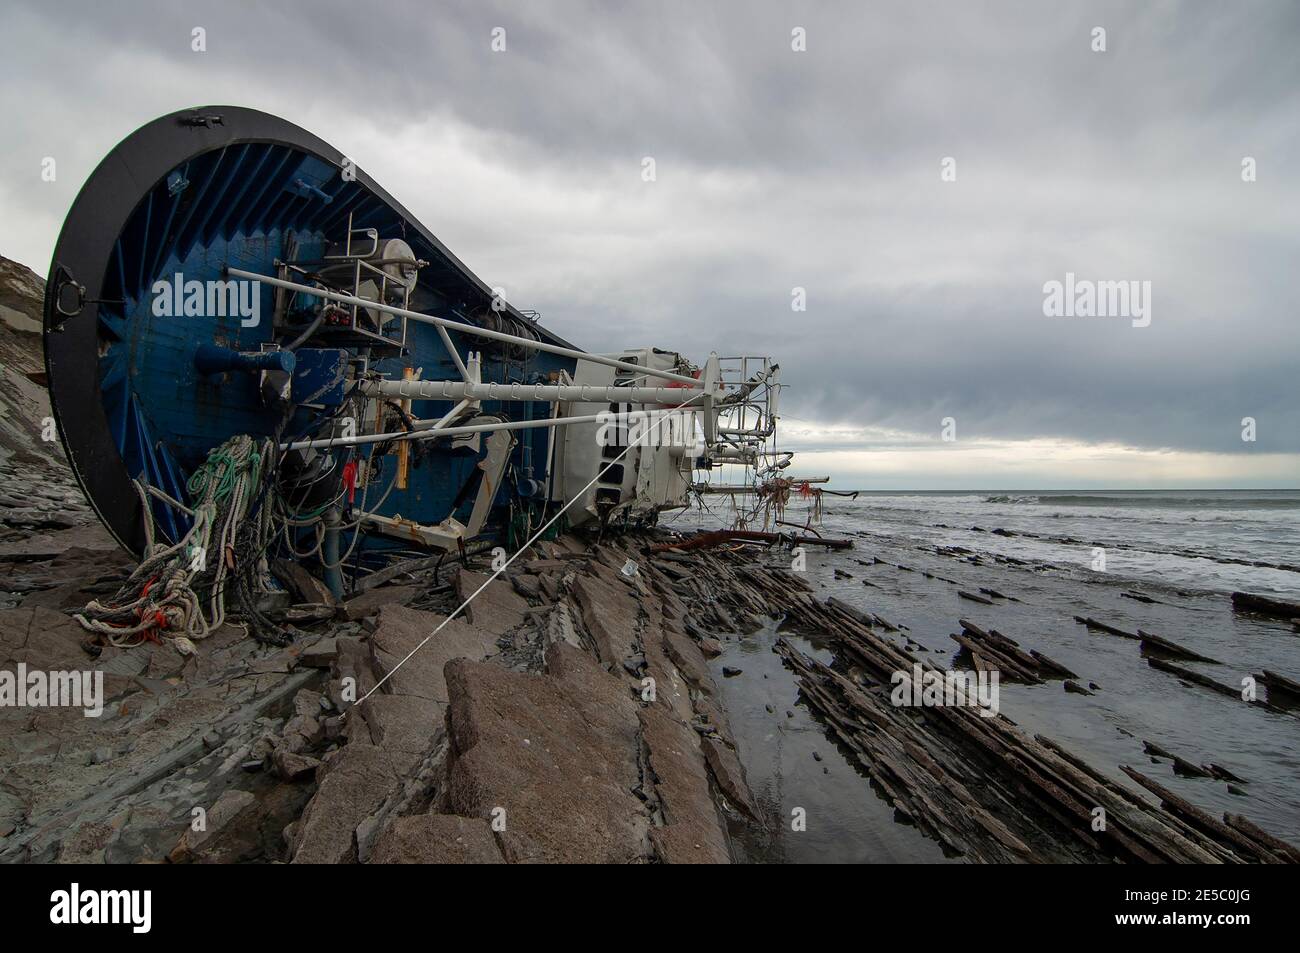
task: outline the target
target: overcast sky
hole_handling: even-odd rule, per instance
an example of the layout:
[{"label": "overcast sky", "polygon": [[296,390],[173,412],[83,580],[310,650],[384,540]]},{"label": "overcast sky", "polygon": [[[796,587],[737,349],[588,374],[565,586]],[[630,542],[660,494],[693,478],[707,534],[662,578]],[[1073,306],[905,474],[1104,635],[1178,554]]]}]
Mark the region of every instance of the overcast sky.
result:
[{"label": "overcast sky", "polygon": [[[1231,3],[682,3],[602,4],[528,2],[94,3],[9,0],[0,16],[0,252],[45,274],[58,229],[77,190],[104,153],[141,124],[180,107],[227,102],[268,110],[310,129],[355,159],[484,279],[566,338],[592,351],[653,344],[703,358],[710,351],[772,354],[783,366],[783,446],[804,450],[795,470],[867,488],[1052,488],[1106,486],[1300,486],[1300,4],[1288,1]],[[1151,282],[1149,327],[1121,317],[1044,317],[1044,283],[1078,279]],[[57,181],[41,182],[43,157],[57,159]],[[806,288],[807,311],[791,311],[793,288]],[[1257,440],[1242,441],[1242,418],[1255,418]],[[206,30],[206,52],[191,50],[194,27]],[[956,441],[941,440],[943,418],[954,418]],[[1253,157],[1257,181],[1243,182],[1243,158]],[[944,157],[955,159],[956,181],[942,179]],[[654,157],[656,180],[643,180],[643,158]],[[807,50],[791,49],[794,29],[803,28]],[[1105,28],[1105,52],[1095,52],[1094,27]],[[491,49],[496,27],[504,29],[505,51]]]}]

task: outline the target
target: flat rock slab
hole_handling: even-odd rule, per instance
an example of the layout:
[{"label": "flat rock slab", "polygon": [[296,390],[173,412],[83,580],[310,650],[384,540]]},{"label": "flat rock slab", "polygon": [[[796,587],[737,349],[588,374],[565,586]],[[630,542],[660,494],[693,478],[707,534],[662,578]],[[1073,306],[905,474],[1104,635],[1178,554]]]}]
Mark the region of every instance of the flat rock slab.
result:
[{"label": "flat rock slab", "polygon": [[381,692],[370,697],[361,705],[360,712],[366,723],[371,741],[375,746],[394,753],[400,752],[417,756],[423,755],[431,749],[438,734],[443,728],[446,704],[431,699],[410,695],[388,695]]},{"label": "flat rock slab", "polygon": [[645,627],[642,632],[641,639],[647,665],[645,674],[655,679],[656,700],[670,706],[681,721],[688,723],[695,714],[689,685],[667,652],[664,623],[664,616],[651,604]]},{"label": "flat rock slab", "polygon": [[395,820],[380,836],[368,862],[384,864],[497,864],[505,863],[490,826],[485,820],[452,815],[429,814],[401,817]]},{"label": "flat rock slab", "polygon": [[221,794],[216,801],[206,813],[206,827],[201,831],[187,829],[170,855],[172,862],[181,862],[209,841],[243,811],[256,802],[256,797],[252,793],[234,789],[229,789]]},{"label": "flat rock slab", "polygon": [[443,615],[390,605],[382,608],[375,620],[370,640],[370,648],[376,672],[382,675],[395,671],[384,685],[384,691],[393,695],[408,695],[431,700],[444,705],[448,702],[448,692],[443,670],[449,660],[461,658],[480,660],[498,653],[495,635],[458,618],[451,620],[399,668],[397,666],[447,619]]},{"label": "flat rock slab", "polygon": [[612,584],[593,576],[581,576],[573,581],[572,591],[586,627],[595,642],[601,661],[610,668],[620,666],[624,659],[641,651],[636,636],[639,617],[637,601],[625,586]]},{"label": "flat rock slab", "polygon": [[299,656],[299,662],[302,666],[317,668],[329,668],[338,657],[337,639],[333,637],[324,637],[303,649]]},{"label": "flat rock slab", "polygon": [[337,600],[326,584],[311,573],[299,563],[291,560],[283,559],[276,561],[272,569],[273,573],[292,588],[298,596],[298,602],[333,606],[336,606]]},{"label": "flat rock slab", "polygon": [[571,564],[568,560],[549,558],[530,560],[521,564],[521,568],[527,573],[538,574],[555,570],[562,570],[568,568]]},{"label": "flat rock slab", "polygon": [[708,774],[697,733],[657,704],[640,709],[643,739],[647,749],[650,772],[655,779],[654,790],[660,801],[665,825],[653,828],[650,835],[659,859],[667,863],[729,863],[730,857],[722,821],[712,799]]},{"label": "flat rock slab", "polygon": [[701,741],[706,760],[719,789],[734,809],[752,820],[760,820],[760,814],[753,800],[743,768],[735,751],[725,741],[715,736],[704,736]]},{"label": "flat rock slab", "polygon": [[355,830],[361,822],[376,812],[390,793],[400,785],[400,777],[389,754],[376,747],[352,741],[329,758],[321,771],[323,775],[319,788],[297,823],[294,835],[292,863],[338,864],[356,862]]},{"label": "flat rock slab", "polygon": [[93,660],[80,646],[90,636],[77,622],[60,612],[44,607],[22,607],[0,611],[0,664],[24,662],[30,667],[47,670],[88,669]]},{"label": "flat rock slab", "polygon": [[641,784],[638,704],[619,679],[603,671],[587,653],[559,641],[546,649],[547,675],[515,673],[492,664],[453,660],[445,672],[451,699],[448,715],[451,745],[448,797],[452,812],[482,819],[502,818],[506,828],[497,835],[507,862],[625,863],[651,860],[649,812],[632,791]]},{"label": "flat rock slab", "polygon": [[[521,624],[530,606],[526,599],[515,592],[510,582],[500,577],[488,583],[490,576],[462,569],[458,572],[455,582],[457,597],[463,602],[473,597],[466,607],[463,616],[468,622],[499,637],[507,633]],[[486,583],[486,588],[474,595]]]},{"label": "flat rock slab", "polygon": [[279,777],[286,781],[295,781],[303,778],[317,770],[321,762],[314,758],[297,753],[285,747],[275,748],[271,758],[272,764]]},{"label": "flat rock slab", "polygon": [[422,592],[421,587],[415,586],[381,586],[356,596],[344,603],[337,610],[338,618],[344,621],[358,621],[379,612],[384,606],[404,606]]},{"label": "flat rock slab", "polygon": [[[47,589],[29,592],[21,600],[21,608],[32,608],[41,607],[58,611],[69,610],[80,610],[95,596],[85,591],[82,582],[69,582]],[[0,581],[0,588],[4,588],[4,583]],[[98,598],[103,598],[102,593]]]},{"label": "flat rock slab", "polygon": [[698,690],[711,695],[716,691],[712,676],[699,645],[683,633],[670,627],[665,627],[663,639],[664,650],[689,684]]},{"label": "flat rock slab", "polygon": [[[331,669],[332,677],[329,687],[329,697],[336,708],[340,710],[368,693],[377,682],[369,643],[355,637],[344,636],[335,638],[335,658]],[[342,679],[352,678],[355,691],[350,698],[345,698],[342,691]]]},{"label": "flat rock slab", "polygon": [[97,522],[92,524],[55,532],[36,534],[18,542],[0,544],[0,561],[43,559],[53,558],[75,547],[105,553],[122,553],[123,559],[127,558],[119,545],[102,525]]},{"label": "flat rock slab", "polygon": [[540,576],[526,573],[520,573],[511,578],[511,585],[518,594],[526,599],[541,599],[541,593]]},{"label": "flat rock slab", "polygon": [[572,555],[581,555],[587,553],[590,547],[585,541],[572,534],[567,534],[557,538],[551,545],[553,551],[565,553]]}]

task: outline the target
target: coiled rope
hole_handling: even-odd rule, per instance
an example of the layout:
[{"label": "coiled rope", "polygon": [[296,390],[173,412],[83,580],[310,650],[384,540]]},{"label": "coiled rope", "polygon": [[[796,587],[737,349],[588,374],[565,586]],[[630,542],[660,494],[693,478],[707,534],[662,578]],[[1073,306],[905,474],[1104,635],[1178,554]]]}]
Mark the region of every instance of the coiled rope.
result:
[{"label": "coiled rope", "polygon": [[[263,465],[274,449],[269,439],[259,446],[250,435],[237,435],[211,451],[206,461],[192,475],[187,485],[193,508],[188,508],[158,490],[137,485],[144,508],[146,545],[145,558],[108,603],[93,600],[73,618],[87,630],[101,635],[111,646],[128,647],[147,642],[169,642],[184,655],[195,652],[194,642],[207,636],[225,622],[224,601],[227,575],[235,570],[237,538],[247,549],[250,536],[258,542],[271,530],[265,509],[254,527],[244,527],[254,495],[261,482]],[[171,546],[155,543],[152,509],[145,491],[192,515],[193,526],[183,539]],[[197,590],[207,590],[207,612]]]}]

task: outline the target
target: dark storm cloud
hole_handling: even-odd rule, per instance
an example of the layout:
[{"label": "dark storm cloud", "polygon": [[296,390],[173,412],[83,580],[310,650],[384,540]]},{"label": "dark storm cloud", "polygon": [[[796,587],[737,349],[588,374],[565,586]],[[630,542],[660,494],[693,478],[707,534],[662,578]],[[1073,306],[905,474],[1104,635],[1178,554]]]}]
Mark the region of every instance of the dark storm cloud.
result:
[{"label": "dark storm cloud", "polygon": [[[252,104],[306,125],[355,157],[490,282],[506,284],[516,305],[538,309],[561,334],[595,350],[649,342],[690,352],[757,350],[778,355],[791,388],[784,407],[799,418],[937,435],[940,417],[955,416],[961,434],[994,438],[1058,437],[1159,449],[1296,452],[1300,447],[1297,198],[1294,159],[1300,139],[1300,7],[1286,2],[1236,4],[754,4],[750,3],[604,4],[32,4],[8,12],[0,65],[9,142],[0,161],[3,248],[41,269],[77,184],[118,137],[158,114],[202,101]],[[1152,281],[1152,325],[1136,329],[1124,318],[1044,318],[1041,286],[1070,272],[1087,279]],[[62,180],[42,191],[30,175],[42,155],[60,156]],[[1243,416],[1258,419],[1259,443],[1242,446]],[[939,160],[957,158],[957,182],[939,182]],[[1258,160],[1259,182],[1241,182],[1240,160]],[[1107,52],[1090,51],[1091,27],[1106,27]],[[656,158],[658,181],[640,181],[641,157]],[[808,312],[791,312],[791,288],[807,289]],[[207,53],[190,51],[192,27],[207,29]],[[508,52],[492,54],[490,30],[505,27]],[[790,50],[792,27],[807,29],[807,53]],[[468,155],[488,174],[451,164]]]}]

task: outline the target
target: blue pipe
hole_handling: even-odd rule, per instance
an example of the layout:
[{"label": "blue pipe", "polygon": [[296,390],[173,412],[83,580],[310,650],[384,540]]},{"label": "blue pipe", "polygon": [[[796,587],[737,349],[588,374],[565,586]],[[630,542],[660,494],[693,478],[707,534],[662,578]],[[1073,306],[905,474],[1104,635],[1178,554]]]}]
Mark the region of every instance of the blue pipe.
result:
[{"label": "blue pipe", "polygon": [[258,352],[242,352],[209,343],[199,345],[194,358],[195,367],[202,374],[213,375],[234,371],[253,373],[264,371],[282,371],[292,375],[296,366],[296,357],[293,352],[285,350]]}]

